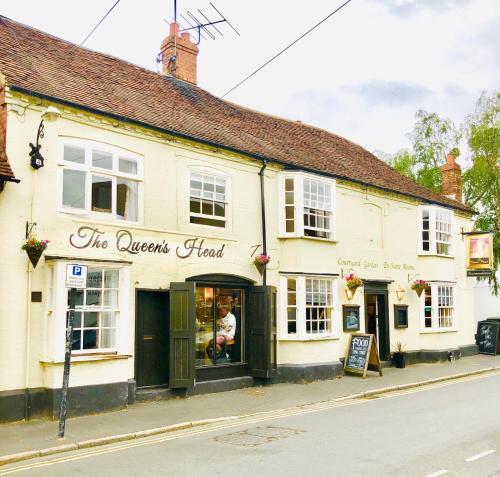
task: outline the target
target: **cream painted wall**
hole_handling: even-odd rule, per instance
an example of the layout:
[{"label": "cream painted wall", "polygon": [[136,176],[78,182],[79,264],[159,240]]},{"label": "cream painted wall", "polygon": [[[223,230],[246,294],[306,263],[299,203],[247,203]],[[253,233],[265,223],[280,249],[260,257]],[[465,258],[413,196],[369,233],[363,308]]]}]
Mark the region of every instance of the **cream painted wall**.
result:
[{"label": "cream painted wall", "polygon": [[[77,258],[83,263],[88,259],[132,261],[128,266],[129,294],[122,318],[127,324],[126,342],[120,352],[123,359],[79,362],[72,369],[70,386],[125,381],[134,377],[135,288],[168,288],[170,283],[205,273],[235,274],[261,284],[261,277],[251,262],[252,246],[261,244],[260,193],[258,172],[261,164],[250,159],[177,141],[65,108],[61,119],[54,123],[46,123],[42,152],[46,160],[44,168],[34,171],[29,165],[28,142],[34,141],[43,108],[33,104],[23,111],[24,97],[9,95],[7,153],[20,184],[8,184],[0,196],[0,241],[3,249],[0,266],[0,391],[36,387],[59,387],[61,379],[64,325],[55,324],[59,312],[50,309],[47,303],[49,262],[42,260],[32,273],[25,253],[19,249],[24,238],[26,221],[37,223],[34,229],[37,236],[52,241],[46,254]],[[336,203],[336,242],[308,239],[278,239],[279,218],[278,167],[269,164],[265,174],[268,251],[272,258],[268,271],[268,284],[279,286],[279,271],[344,275],[351,270],[365,278],[389,280],[391,344],[400,339],[410,349],[441,349],[474,342],[471,284],[465,276],[465,256],[459,228],[470,229],[470,220],[457,217],[454,232],[457,254],[455,259],[417,256],[417,202],[394,195],[390,196],[337,182]],[[61,181],[60,144],[66,137],[86,139],[112,145],[140,155],[144,161],[144,218],[141,224],[127,224],[60,212]],[[218,171],[230,178],[230,228],[223,230],[190,224],[188,218],[189,171],[194,168]],[[408,274],[429,280],[457,281],[459,327],[457,332],[420,334],[419,299],[409,288]],[[334,302],[336,335],[333,339],[299,342],[287,339],[278,342],[278,362],[283,364],[333,362],[343,356],[348,336],[342,332],[341,304],[350,304],[345,295],[343,279],[336,279]],[[128,229],[136,240],[155,242],[167,241],[172,247],[168,255],[145,253],[134,255],[116,250],[114,243],[116,231]],[[224,258],[176,258],[175,249],[193,236],[204,240],[205,246],[217,248],[225,245]],[[68,240],[81,226],[98,227],[110,244],[107,249],[75,249]],[[399,286],[407,289],[403,302],[410,306],[409,329],[394,330],[392,306],[396,301],[395,289]],[[43,291],[43,302],[26,305],[29,291]],[[363,290],[359,288],[352,302],[360,305],[363,314]],[[64,310],[65,292],[59,291],[58,310]],[[282,339],[281,320],[277,328]],[[26,353],[30,364],[26,373]]]}]

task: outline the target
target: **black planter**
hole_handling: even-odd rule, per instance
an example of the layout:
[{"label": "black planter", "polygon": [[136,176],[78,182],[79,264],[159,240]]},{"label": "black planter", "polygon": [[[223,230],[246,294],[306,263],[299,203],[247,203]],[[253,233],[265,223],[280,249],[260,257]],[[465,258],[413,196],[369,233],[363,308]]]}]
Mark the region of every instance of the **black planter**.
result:
[{"label": "black planter", "polygon": [[393,360],[396,368],[405,368],[406,362],[406,357],[405,353],[395,352],[393,355]]}]

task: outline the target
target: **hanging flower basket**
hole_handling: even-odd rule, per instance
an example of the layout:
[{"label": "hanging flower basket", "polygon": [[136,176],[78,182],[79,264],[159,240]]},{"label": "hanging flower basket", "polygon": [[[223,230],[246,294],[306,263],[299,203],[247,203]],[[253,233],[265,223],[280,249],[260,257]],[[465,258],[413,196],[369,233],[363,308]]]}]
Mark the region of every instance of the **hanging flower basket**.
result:
[{"label": "hanging flower basket", "polygon": [[260,274],[261,275],[263,275],[265,269],[267,264],[269,263],[271,258],[269,255],[261,254],[254,258],[253,262]]},{"label": "hanging flower basket", "polygon": [[39,240],[35,237],[29,237],[22,245],[21,249],[26,251],[28,257],[34,268],[36,268],[37,264],[43,253],[46,249],[48,245],[49,241],[47,240]]},{"label": "hanging flower basket", "polygon": [[363,280],[359,277],[357,276],[353,273],[352,273],[345,276],[344,279],[346,282],[346,286],[347,288],[346,293],[348,300],[352,300],[358,287],[363,286]]},{"label": "hanging flower basket", "polygon": [[413,290],[417,293],[418,297],[420,297],[422,293],[427,287],[428,286],[426,281],[424,280],[415,280],[411,285],[411,289]]}]

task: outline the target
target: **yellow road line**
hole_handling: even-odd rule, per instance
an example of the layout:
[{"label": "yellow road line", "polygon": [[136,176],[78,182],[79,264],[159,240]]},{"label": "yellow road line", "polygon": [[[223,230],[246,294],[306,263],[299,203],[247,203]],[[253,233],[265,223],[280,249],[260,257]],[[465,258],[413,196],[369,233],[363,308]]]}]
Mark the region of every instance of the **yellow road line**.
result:
[{"label": "yellow road line", "polygon": [[461,383],[498,375],[500,371],[495,370],[491,372],[424,385],[413,388],[374,395],[375,399],[355,398],[341,401],[337,400],[327,401],[315,404],[308,404],[303,406],[274,411],[267,411],[254,415],[244,417],[214,425],[208,425],[201,428],[192,428],[180,431],[176,431],[166,435],[148,437],[117,444],[112,444],[92,450],[74,451],[79,454],[68,455],[39,462],[17,466],[0,473],[3,476],[27,470],[84,459],[90,457],[148,445],[152,445],[188,437],[201,435],[206,433],[268,421],[329,410],[353,405],[366,404],[375,401],[397,397]]}]

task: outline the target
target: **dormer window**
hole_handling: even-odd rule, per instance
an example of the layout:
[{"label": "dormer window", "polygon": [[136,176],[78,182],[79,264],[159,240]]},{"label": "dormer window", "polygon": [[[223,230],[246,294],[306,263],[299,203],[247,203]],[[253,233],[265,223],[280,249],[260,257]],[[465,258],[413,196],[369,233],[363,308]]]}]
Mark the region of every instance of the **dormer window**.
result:
[{"label": "dormer window", "polygon": [[453,223],[453,211],[433,206],[424,206],[420,208],[419,218],[420,222],[420,235],[419,242],[420,254],[451,256],[453,255],[452,231]]},{"label": "dormer window", "polygon": [[286,237],[312,237],[333,240],[334,224],[334,199],[335,181],[330,179],[297,172],[286,172],[281,175],[280,192],[281,213],[280,228],[280,235]]}]

